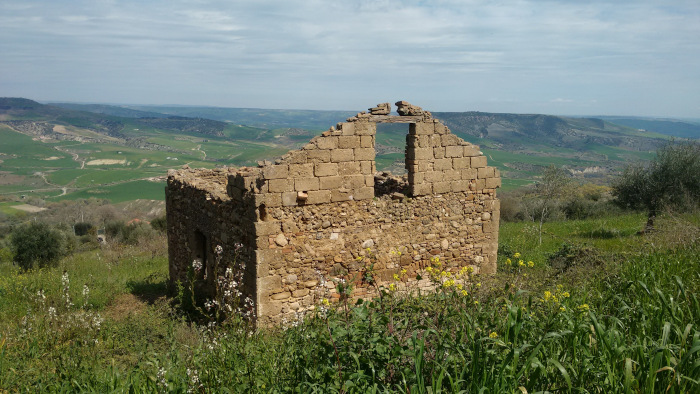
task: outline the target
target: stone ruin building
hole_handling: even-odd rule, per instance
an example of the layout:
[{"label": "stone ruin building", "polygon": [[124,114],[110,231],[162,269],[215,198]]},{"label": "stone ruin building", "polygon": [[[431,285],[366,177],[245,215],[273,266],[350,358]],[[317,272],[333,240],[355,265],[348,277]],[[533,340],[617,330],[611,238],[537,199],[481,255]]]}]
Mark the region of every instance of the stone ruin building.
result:
[{"label": "stone ruin building", "polygon": [[[336,288],[337,280],[354,282],[351,298],[367,298],[376,294],[375,288],[363,280],[367,267],[366,259],[357,257],[372,255],[372,270],[379,285],[392,280],[393,274],[406,270],[404,281],[420,289],[432,286],[423,272],[436,256],[452,271],[468,265],[481,274],[495,273],[500,209],[495,189],[501,185],[499,170],[487,165],[487,159],[478,147],[459,138],[429,112],[403,101],[398,101],[398,116],[392,115],[390,103],[381,104],[332,127],[299,149],[291,151],[274,162],[261,162],[258,167],[169,170],[166,192],[168,239],[171,284],[187,281],[194,263],[202,266],[197,275],[198,289],[212,293],[219,275],[229,266],[241,275],[240,291],[252,300],[250,311],[260,324],[273,324],[318,306],[322,299],[336,300],[340,298]],[[405,152],[406,177],[401,178],[376,172],[375,147],[376,123],[409,123]]]}]

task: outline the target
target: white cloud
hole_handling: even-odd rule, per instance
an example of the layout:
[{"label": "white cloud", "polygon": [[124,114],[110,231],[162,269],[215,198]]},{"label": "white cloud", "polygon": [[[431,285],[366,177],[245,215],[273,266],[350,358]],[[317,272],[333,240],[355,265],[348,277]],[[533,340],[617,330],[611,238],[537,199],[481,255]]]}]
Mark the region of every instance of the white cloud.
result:
[{"label": "white cloud", "polygon": [[[0,53],[0,88],[4,95],[18,95],[40,99],[85,101],[201,104],[235,106],[330,108],[351,108],[411,96],[420,105],[436,110],[465,110],[468,105],[504,112],[557,111],[564,101],[568,111],[590,111],[697,116],[700,87],[700,42],[700,6],[694,1],[668,3],[657,1],[517,1],[506,4],[477,1],[302,1],[104,1],[64,2],[7,0],[0,5]],[[509,96],[509,101],[494,99]]]}]

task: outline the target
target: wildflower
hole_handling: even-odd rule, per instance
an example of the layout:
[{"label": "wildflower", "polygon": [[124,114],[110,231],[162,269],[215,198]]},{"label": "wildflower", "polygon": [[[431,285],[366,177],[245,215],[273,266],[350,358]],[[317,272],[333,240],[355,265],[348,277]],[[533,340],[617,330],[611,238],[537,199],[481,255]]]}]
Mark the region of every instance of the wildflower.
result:
[{"label": "wildflower", "polygon": [[552,297],[552,293],[548,290],[544,292],[544,301],[549,301]]},{"label": "wildflower", "polygon": [[429,265],[426,269],[427,272],[431,273],[433,270],[434,269],[430,266]]},{"label": "wildflower", "polygon": [[534,262],[530,260],[530,261],[527,262],[528,267],[532,268],[533,266],[534,268]]},{"label": "wildflower", "polygon": [[498,334],[496,332],[492,332],[489,334],[489,338],[495,339],[498,338]]},{"label": "wildflower", "polygon": [[518,258],[522,255],[518,252],[517,252],[513,255],[514,258]]},{"label": "wildflower", "polygon": [[215,248],[215,252],[217,255],[221,255],[223,253],[223,249],[222,246],[218,245]]},{"label": "wildflower", "polygon": [[512,264],[512,262],[510,258],[508,258],[505,263],[507,266],[511,266]]},{"label": "wildflower", "polygon": [[393,274],[393,278],[395,281],[399,281],[400,279],[399,275],[397,274]]},{"label": "wildflower", "polygon": [[455,283],[456,282],[452,279],[449,279],[443,283],[443,287],[447,288],[452,287]]},{"label": "wildflower", "polygon": [[569,292],[564,292],[563,294],[562,292],[562,297],[567,298],[571,297],[570,296]]},{"label": "wildflower", "polygon": [[480,282],[476,284],[476,287],[479,288],[481,287],[481,283]]},{"label": "wildflower", "polygon": [[329,306],[330,304],[329,300],[326,298],[325,297],[322,301],[322,304],[325,306]]},{"label": "wildflower", "polygon": [[477,301],[476,299],[474,302],[474,305],[478,305],[479,303],[478,299]]},{"label": "wildflower", "polygon": [[459,285],[458,283],[455,287],[459,290],[462,290],[463,289],[463,285],[461,283]]},{"label": "wildflower", "polygon": [[396,290],[397,289],[395,284],[391,283],[389,286],[389,290],[392,292],[395,292]]},{"label": "wildflower", "polygon": [[565,306],[561,306],[559,309],[561,313],[562,312],[566,311],[566,307]]},{"label": "wildflower", "polygon": [[589,310],[590,308],[588,304],[584,303],[584,304],[578,306],[577,309],[581,312],[585,312]]},{"label": "wildflower", "polygon": [[525,266],[525,262],[523,260],[519,260],[518,263],[518,265],[522,267]]},{"label": "wildflower", "polygon": [[462,296],[467,296],[468,294],[469,293],[465,290],[462,290],[461,292]]},{"label": "wildflower", "polygon": [[203,267],[202,262],[200,259],[195,259],[194,261],[193,259],[192,266],[196,273],[197,272],[201,271]]},{"label": "wildflower", "polygon": [[401,276],[405,276],[407,275],[407,271],[406,269],[402,269],[400,272]]}]

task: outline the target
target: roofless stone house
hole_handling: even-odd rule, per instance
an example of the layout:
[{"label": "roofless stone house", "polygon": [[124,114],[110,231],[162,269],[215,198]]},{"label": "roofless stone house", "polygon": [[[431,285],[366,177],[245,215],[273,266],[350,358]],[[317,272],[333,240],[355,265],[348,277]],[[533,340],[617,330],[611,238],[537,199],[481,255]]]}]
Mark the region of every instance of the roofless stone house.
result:
[{"label": "roofless stone house", "polygon": [[[371,252],[375,262],[373,269],[379,282],[391,280],[393,274],[406,268],[410,282],[436,256],[454,271],[469,264],[479,273],[495,272],[498,239],[499,207],[496,190],[501,184],[499,171],[489,166],[479,148],[459,138],[429,112],[403,101],[396,103],[399,116],[390,115],[390,103],[385,103],[352,117],[314,138],[301,149],[291,151],[273,163],[265,162],[256,168],[191,169],[169,170],[166,192],[170,278],[172,282],[185,281],[194,261],[203,264],[199,276],[201,291],[214,288],[215,280],[228,266],[242,273],[241,292],[253,300],[253,312],[260,323],[272,323],[318,305],[321,298],[338,298],[334,281],[342,278],[355,282],[352,297],[370,297],[375,290],[361,280],[366,265],[356,258]],[[375,172],[376,123],[409,123],[405,152],[406,179],[405,184]],[[429,286],[425,279],[416,284],[420,286]]]}]

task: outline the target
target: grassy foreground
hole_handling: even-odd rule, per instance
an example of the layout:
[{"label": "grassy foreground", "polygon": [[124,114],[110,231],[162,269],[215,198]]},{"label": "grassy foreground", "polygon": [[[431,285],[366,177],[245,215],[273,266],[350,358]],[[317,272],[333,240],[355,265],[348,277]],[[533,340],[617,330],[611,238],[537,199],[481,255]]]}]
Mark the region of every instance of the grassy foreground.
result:
[{"label": "grassy foreground", "polygon": [[[546,223],[544,243],[539,246],[531,223],[506,223],[501,226],[499,274],[484,278],[465,271],[445,273],[437,260],[429,275],[441,287],[437,293],[407,298],[398,291],[404,279],[400,274],[380,299],[358,305],[329,305],[320,300],[316,312],[281,328],[255,330],[236,318],[217,325],[195,324],[165,293],[167,261],[163,247],[153,241],[138,248],[116,247],[76,255],[61,262],[59,267],[23,273],[8,264],[0,265],[0,390],[38,392],[78,391],[99,392],[392,392],[418,393],[457,392],[493,393],[574,392],[617,393],[700,393],[700,272],[698,216],[668,217],[661,221],[657,234],[636,236],[646,218],[641,215],[628,215],[604,219]],[[470,275],[470,282],[458,281]]]}]

